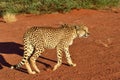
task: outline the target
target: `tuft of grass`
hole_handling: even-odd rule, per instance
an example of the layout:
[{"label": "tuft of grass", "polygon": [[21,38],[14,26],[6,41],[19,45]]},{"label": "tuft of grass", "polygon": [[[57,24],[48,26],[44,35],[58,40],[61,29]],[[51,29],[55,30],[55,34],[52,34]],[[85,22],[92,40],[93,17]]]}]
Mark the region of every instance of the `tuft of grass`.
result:
[{"label": "tuft of grass", "polygon": [[4,21],[8,23],[13,22],[15,22],[17,20],[15,16],[16,15],[11,13],[7,13],[3,15],[3,17]]},{"label": "tuft of grass", "polygon": [[119,6],[120,4],[120,0],[0,0],[0,16],[3,13],[7,12],[12,13],[29,13],[38,14],[45,13],[60,12],[65,12],[69,11],[73,9],[87,8],[88,9],[103,9],[110,8],[115,6]]}]

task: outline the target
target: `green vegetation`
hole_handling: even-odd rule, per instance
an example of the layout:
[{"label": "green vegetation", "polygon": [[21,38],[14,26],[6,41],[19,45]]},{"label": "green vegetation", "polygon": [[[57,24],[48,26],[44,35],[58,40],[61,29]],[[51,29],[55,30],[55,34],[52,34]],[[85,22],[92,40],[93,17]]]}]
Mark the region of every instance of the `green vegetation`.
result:
[{"label": "green vegetation", "polygon": [[89,8],[90,9],[103,9],[112,7],[120,5],[120,0],[0,0],[0,15],[1,15],[7,12],[12,13],[32,13],[37,14],[46,13],[59,12],[63,12],[70,11],[72,9]]}]

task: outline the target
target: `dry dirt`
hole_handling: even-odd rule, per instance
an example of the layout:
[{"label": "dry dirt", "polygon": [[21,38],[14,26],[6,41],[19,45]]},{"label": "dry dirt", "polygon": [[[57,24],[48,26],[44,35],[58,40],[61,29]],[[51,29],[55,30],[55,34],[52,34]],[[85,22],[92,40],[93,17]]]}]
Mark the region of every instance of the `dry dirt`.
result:
[{"label": "dry dirt", "polygon": [[[79,10],[74,10],[68,13],[61,14],[59,13],[48,14],[40,15],[35,15],[27,14],[17,15],[17,21],[12,23],[5,23],[1,17],[0,20],[0,80],[120,80],[120,11],[108,10],[86,10],[83,9]],[[51,70],[56,63],[56,51],[55,49],[51,50],[46,50],[42,56],[37,60],[37,64],[39,68],[41,71],[41,73],[33,75],[31,75],[27,74],[25,66],[18,70],[11,70],[10,67],[11,65],[16,64],[21,60],[23,52],[22,43],[23,45],[22,38],[22,37],[25,31],[29,28],[33,26],[50,26],[57,27],[63,23],[72,24],[84,24],[88,26],[91,34],[88,38],[79,38],[75,39],[73,44],[70,48],[70,52],[73,60],[77,65],[76,67],[70,67],[66,65],[66,60],[64,57],[62,66],[55,71]]]}]

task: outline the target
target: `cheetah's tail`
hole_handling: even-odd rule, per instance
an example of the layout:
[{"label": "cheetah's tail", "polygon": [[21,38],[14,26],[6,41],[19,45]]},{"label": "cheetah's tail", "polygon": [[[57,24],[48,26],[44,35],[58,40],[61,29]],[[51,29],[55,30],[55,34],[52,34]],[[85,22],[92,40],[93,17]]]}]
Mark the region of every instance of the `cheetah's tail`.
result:
[{"label": "cheetah's tail", "polygon": [[24,41],[23,39],[24,43],[24,55],[21,61],[22,62],[17,63],[19,64],[13,65],[9,68],[13,69],[17,69],[23,66],[28,60],[31,56],[34,50],[34,48],[29,41],[30,41],[29,38],[30,37],[26,37],[30,35],[28,35],[29,33],[30,32],[26,32],[23,37]]},{"label": "cheetah's tail", "polygon": [[25,63],[27,59],[28,58],[23,58],[21,62],[16,65],[13,65],[9,68],[13,69],[17,69],[23,66]]},{"label": "cheetah's tail", "polygon": [[21,67],[23,67],[21,66],[25,64],[25,62],[22,62],[22,61],[16,65],[13,65],[9,68],[13,69],[17,69]]},{"label": "cheetah's tail", "polygon": [[[17,69],[23,66],[26,62],[27,60],[28,62],[28,60],[32,54],[32,52],[34,51],[29,52],[31,51],[28,50],[24,52],[24,54],[23,58],[20,63],[16,64],[17,65],[13,65],[12,64],[11,69]],[[31,54],[27,54],[27,53],[31,53]]]},{"label": "cheetah's tail", "polygon": [[23,66],[28,60],[32,54],[33,52],[33,46],[30,44],[28,44],[27,40],[23,40],[25,41],[24,44],[24,55],[20,63],[16,64],[17,65],[13,65],[9,68],[13,69],[17,69]]}]

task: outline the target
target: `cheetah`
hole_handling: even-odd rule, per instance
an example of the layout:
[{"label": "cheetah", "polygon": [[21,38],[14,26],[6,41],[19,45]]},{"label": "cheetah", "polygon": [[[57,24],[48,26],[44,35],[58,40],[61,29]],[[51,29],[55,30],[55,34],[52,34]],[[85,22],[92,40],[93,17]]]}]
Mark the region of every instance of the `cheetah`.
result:
[{"label": "cheetah", "polygon": [[[76,66],[76,64],[72,62],[72,61],[69,51],[69,46],[73,44],[73,40],[78,37],[87,37],[89,34],[88,29],[87,27],[82,25],[83,26],[73,25],[75,26],[71,25],[72,26],[65,24],[63,26],[62,24],[59,28],[43,27],[33,27],[31,28],[26,31],[23,37],[24,45],[24,54],[22,59],[21,62],[16,65],[11,66],[11,69],[16,69],[22,66],[23,65],[25,65],[29,74],[33,74],[41,72],[40,71],[37,66],[36,63],[37,58],[38,58],[45,49],[52,49],[56,48],[57,52],[57,62],[53,69],[54,72],[58,67],[60,67],[62,63],[62,52],[65,52],[66,57],[67,61],[67,63],[71,66]],[[31,68],[31,66],[33,67],[35,71],[34,72]]]}]

